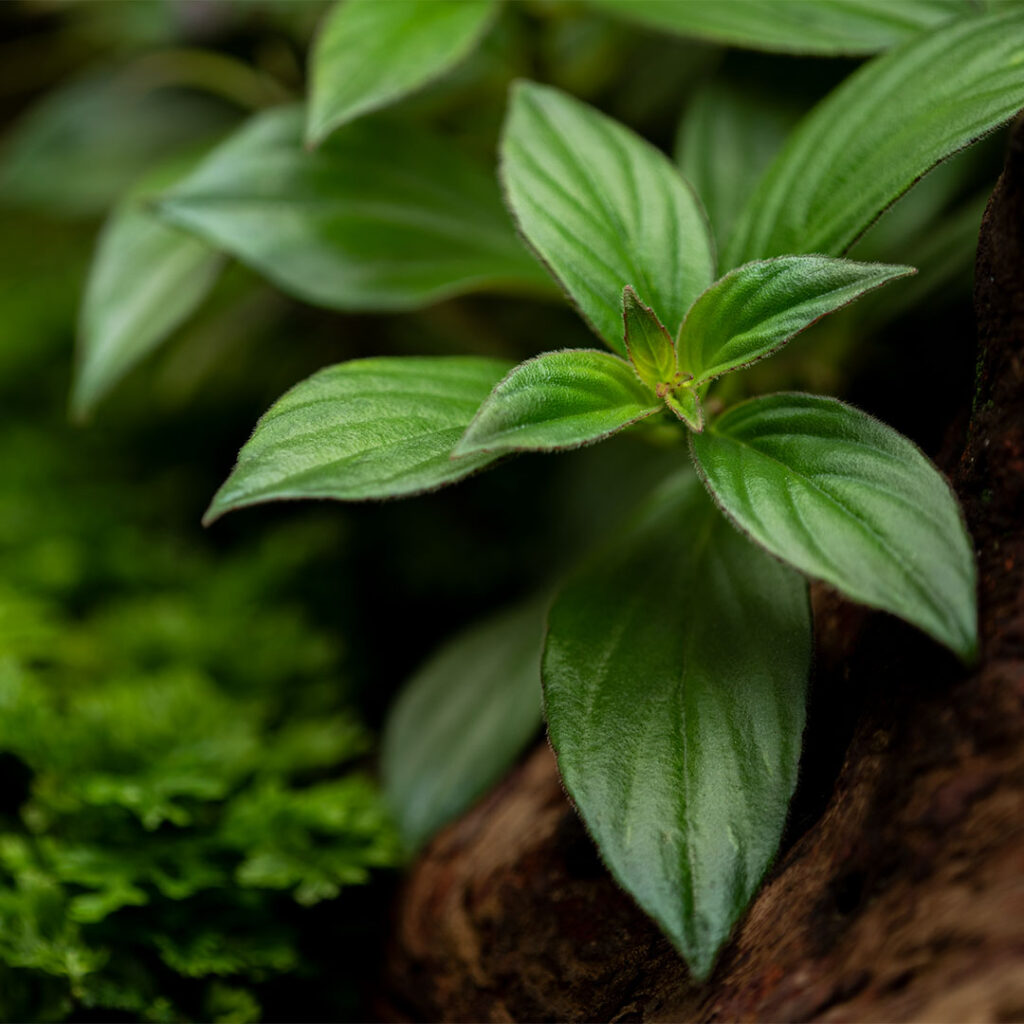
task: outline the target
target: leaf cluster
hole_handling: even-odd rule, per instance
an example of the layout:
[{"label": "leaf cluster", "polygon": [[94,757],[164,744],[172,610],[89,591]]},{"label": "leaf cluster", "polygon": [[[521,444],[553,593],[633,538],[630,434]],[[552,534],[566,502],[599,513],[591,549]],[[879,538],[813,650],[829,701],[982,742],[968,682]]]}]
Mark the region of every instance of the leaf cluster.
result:
[{"label": "leaf cluster", "polygon": [[[617,19],[698,40],[820,56],[876,54],[803,115],[713,77],[697,89],[680,129],[675,162],[639,134],[559,87],[521,79],[512,84],[498,144],[498,175],[439,117],[409,116],[501,39],[515,39],[521,9],[491,1],[350,0],[328,13],[312,47],[309,102],[262,109],[200,157],[160,167],[115,209],[101,238],[83,306],[74,406],[83,415],[203,301],[227,254],[301,300],[341,312],[404,312],[483,289],[544,300],[561,290],[605,348],[571,348],[545,337],[539,356],[517,363],[487,354],[356,358],[324,369],[290,389],[263,416],[207,511],[208,524],[229,511],[281,498],[387,499],[445,487],[519,452],[576,449],[623,431],[673,448],[678,464],[627,525],[550,593],[475,626],[448,644],[412,680],[386,728],[383,769],[406,843],[415,845],[484,790],[537,730],[542,676],[544,711],[564,782],[612,872],[662,927],[698,977],[705,977],[777,850],[797,773],[812,645],[806,578],[822,580],[854,599],[902,617],[969,662],[978,649],[973,551],[949,484],[911,441],[862,411],[830,397],[781,392],[730,405],[741,372],[777,354],[799,333],[915,270],[878,259],[900,257],[900,244],[929,235],[958,186],[921,193],[872,227],[924,174],[1006,122],[1024,102],[1019,66],[1024,20],[1017,9],[980,10],[961,0],[806,2],[799,17],[777,0],[736,3],[594,0],[596,34]],[[219,835],[245,835],[258,849],[261,823],[319,821],[316,801],[277,806],[288,786],[238,769],[209,800],[222,800],[248,777],[260,810],[228,816]],[[290,887],[312,900],[345,874],[325,852],[309,879],[281,852],[256,856],[237,869],[238,884]],[[161,828],[198,796],[186,770],[167,792],[146,791]],[[977,203],[946,230],[968,260]],[[951,272],[936,252],[919,288],[939,288]]]}]

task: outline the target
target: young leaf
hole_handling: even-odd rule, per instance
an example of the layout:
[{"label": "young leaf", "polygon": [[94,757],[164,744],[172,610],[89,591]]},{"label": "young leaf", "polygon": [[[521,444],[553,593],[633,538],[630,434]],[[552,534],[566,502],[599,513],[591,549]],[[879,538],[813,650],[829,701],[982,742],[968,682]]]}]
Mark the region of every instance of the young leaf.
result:
[{"label": "young leaf", "polygon": [[390,713],[383,734],[381,767],[385,791],[407,844],[414,848],[425,841],[441,826],[464,811],[506,772],[541,727],[540,658],[548,597],[493,616],[457,635],[430,659],[406,685]]},{"label": "young leaf", "polygon": [[596,350],[562,350],[542,354],[515,367],[484,402],[452,454],[457,460],[467,455],[532,450],[562,450],[596,442],[662,409],[662,401],[638,379],[629,364],[612,354]]},{"label": "young leaf", "polygon": [[777,848],[797,774],[811,646],[810,617],[805,584],[798,575],[751,544],[720,516],[689,472],[667,484],[635,525],[570,581],[551,609],[543,668],[546,715],[563,780],[613,874],[667,934],[699,979],[707,976],[719,949],[756,889]]},{"label": "young leaf", "polygon": [[698,467],[715,499],[746,533],[770,552],[813,577],[827,581],[853,599],[894,613],[921,628],[967,661],[975,655],[977,640],[974,556],[955,498],[944,478],[910,441],[879,421],[836,400],[811,395],[781,394],[750,400],[725,412],[705,433],[690,439]]},{"label": "young leaf", "polygon": [[311,67],[312,88],[306,135],[309,144],[317,144],[333,130],[362,115],[385,106],[439,77],[467,56],[482,35],[495,9],[494,0],[347,0],[334,6],[324,21],[314,45]]},{"label": "young leaf", "polygon": [[710,233],[696,197],[665,155],[620,124],[558,90],[524,81],[514,85],[501,148],[501,173],[508,200],[522,232],[596,332],[616,353],[627,355],[622,335],[622,291],[631,284],[673,336],[692,300],[712,282],[714,262]]},{"label": "young leaf", "polygon": [[665,398],[666,404],[673,413],[687,424],[694,431],[701,432],[704,428],[704,413],[700,399],[695,387],[685,385],[667,394]]},{"label": "young leaf", "polygon": [[889,47],[949,19],[973,13],[968,0],[840,0],[803,0],[799,4],[788,0],[630,0],[591,0],[603,9],[650,27],[730,45],[777,52],[828,56],[869,54]]},{"label": "young leaf", "polygon": [[891,280],[914,273],[913,268],[814,256],[792,256],[748,263],[728,273],[697,299],[683,323],[677,346],[681,369],[693,375],[695,386],[772,354],[799,332],[825,316]]},{"label": "young leaf", "polygon": [[198,169],[164,198],[158,209],[167,220],[196,233],[266,275],[287,292],[315,304],[346,310],[408,309],[481,288],[538,289],[547,283],[515,235],[491,177],[448,142],[413,126],[362,119],[337,132],[313,154],[302,149],[302,109],[286,106],[261,113],[212,153]]},{"label": "young leaf", "polygon": [[625,332],[625,342],[629,358],[638,376],[650,387],[656,389],[661,385],[676,384],[676,352],[673,340],[651,309],[642,303],[631,286],[627,286],[623,293],[623,316]]},{"label": "young leaf", "polygon": [[223,257],[196,238],[159,221],[145,205],[146,199],[181,177],[196,160],[175,160],[151,173],[114,210],[103,229],[90,270],[79,323],[78,358],[71,405],[76,415],[84,416],[134,367],[180,325],[199,305],[210,290],[223,264]]},{"label": "young leaf", "polygon": [[449,454],[481,403],[510,364],[504,361],[473,357],[388,357],[357,360],[325,368],[291,389],[261,418],[251,438],[241,450],[236,467],[214,498],[203,521],[208,524],[228,511],[267,501],[290,498],[324,498],[358,500],[407,496],[455,482],[493,461],[493,457],[480,455],[452,462]]},{"label": "young leaf", "polygon": [[1008,12],[964,18],[914,40],[864,65],[821,102],[801,123],[748,200],[725,251],[723,266],[728,268],[759,258],[792,253],[842,254],[883,211],[937,163],[1004,123],[1024,104],[1024,82],[1020,62],[1024,46],[1024,13],[1016,8]]},{"label": "young leaf", "polygon": [[723,248],[738,215],[761,175],[779,151],[800,113],[797,103],[771,91],[759,80],[757,87],[742,85],[726,78],[713,78],[697,89],[681,120],[675,148],[675,159],[685,178],[692,184],[706,211],[719,249]]}]

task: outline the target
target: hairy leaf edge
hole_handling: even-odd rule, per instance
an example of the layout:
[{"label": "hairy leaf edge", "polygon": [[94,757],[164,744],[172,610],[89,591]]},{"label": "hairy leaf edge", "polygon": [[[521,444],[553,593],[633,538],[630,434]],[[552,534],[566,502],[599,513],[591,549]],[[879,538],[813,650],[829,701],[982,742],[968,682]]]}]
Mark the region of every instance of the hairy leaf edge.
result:
[{"label": "hairy leaf edge", "polygon": [[[562,772],[559,753],[552,739],[548,722],[548,675],[545,670],[547,649],[551,626],[550,615],[562,591],[570,579],[592,562],[599,561],[605,550],[615,544],[615,537],[609,537],[569,572],[565,573],[560,584],[554,590],[545,614],[541,650],[540,674],[546,740],[555,760],[561,787],[599,856],[600,860],[619,887],[645,915],[655,922],[670,944],[683,959],[694,978],[701,983],[710,977],[722,951],[728,945],[741,921],[748,913],[778,857],[779,848],[766,864],[750,899],[733,923],[727,936],[717,948],[707,965],[692,966],[684,952],[672,936],[668,926],[660,917],[641,906],[616,868],[607,859],[587,820],[580,810],[576,794]],[[792,570],[804,578],[805,584],[802,588],[808,623],[811,629],[808,680],[814,676],[815,653],[812,606],[806,576],[797,570]],[[626,521],[625,528],[641,520],[649,504],[658,493],[657,487],[647,496],[642,508]],[[806,716],[800,740],[801,752],[807,727]],[[721,515],[722,508],[712,494],[712,501]],[[785,821],[789,822],[792,802],[792,793]],[[776,561],[786,565],[784,561],[767,552]],[[764,551],[760,544],[753,542],[758,549]],[[699,471],[697,475],[708,488]]]},{"label": "hairy leaf edge", "polygon": [[[730,373],[745,369],[776,354],[796,337],[825,318],[851,305],[869,293],[897,280],[917,275],[918,269],[909,265],[877,263],[878,268],[889,268],[893,273],[874,284],[867,286],[863,291],[811,321],[803,327],[784,338],[769,350],[751,359],[709,376],[698,376],[693,379],[693,387],[706,385]],[[681,350],[682,334],[691,312],[704,296],[726,279],[736,275],[746,267],[770,263],[786,257],[775,256],[746,262],[730,269],[700,294],[687,312],[674,341],[678,359]],[[850,260],[844,257],[834,257],[819,253],[791,254],[800,257],[827,259],[832,262],[866,265],[864,261]]]},{"label": "hairy leaf edge", "polygon": [[[846,595],[841,589],[828,581],[808,573],[797,567],[767,548],[756,538],[726,509],[713,489],[694,449],[694,437],[691,431],[688,441],[690,456],[694,469],[714,504],[729,523],[757,547],[779,562],[799,573],[807,580],[820,583],[856,603],[899,619],[930,638],[941,646],[949,649],[946,643],[923,628],[888,610]],[[976,568],[976,555],[973,542],[960,500],[947,477],[923,451],[916,443],[899,432],[895,431],[932,467],[943,482],[953,502],[961,525],[972,551],[972,564],[975,568],[975,592],[977,591]],[[973,644],[969,649],[952,651],[964,664],[971,667],[978,659],[980,642],[978,624],[977,597],[976,593]],[[891,430],[896,430],[883,421],[850,403],[831,398],[834,402],[858,413]],[[801,398],[809,396],[807,392],[774,392],[771,396],[791,396]],[[730,407],[726,412],[768,396],[755,396]]]},{"label": "hairy leaf edge", "polygon": [[604,357],[611,355],[627,366],[631,373],[635,373],[631,363],[616,354],[603,349],[575,349],[568,348],[551,350],[539,354],[518,364],[497,383],[489,396],[482,403],[450,456],[453,462],[473,455],[494,453],[496,458],[501,455],[526,452],[557,453],[576,450],[597,444],[622,431],[662,411],[663,402],[652,391],[651,396],[657,402],[650,410],[625,422],[609,431],[583,441],[569,444],[540,447],[531,445],[523,446],[504,444],[495,447],[479,446],[463,448],[463,443],[477,422],[496,391],[523,367],[553,354],[567,352],[595,354]]},{"label": "hairy leaf edge", "polygon": [[[238,457],[224,481],[215,493],[201,519],[201,525],[207,528],[228,513],[261,504],[291,501],[315,501],[351,504],[386,503],[433,493],[469,479],[505,460],[505,455],[499,454],[486,464],[477,467],[454,479],[430,486],[395,494],[357,498],[339,498],[329,495],[278,494],[264,496],[257,496],[239,501],[226,503],[222,509],[218,507],[220,497],[242,461]],[[306,377],[285,391],[258,419],[247,439],[239,450],[239,455],[254,437],[275,406],[307,382],[311,377]],[[340,364],[331,364],[311,376]],[[377,359],[394,357],[367,357]]]},{"label": "hairy leaf edge", "polygon": [[[576,312],[594,335],[617,355],[628,358],[624,340],[621,349],[603,336],[569,291],[566,285],[548,261],[537,249],[526,235],[517,215],[509,193],[506,170],[506,141],[510,125],[510,110],[516,94],[538,84],[530,79],[520,77],[511,81],[508,92],[509,98],[499,137],[497,169],[497,174],[502,200],[514,226],[516,235],[552,279],[570,307]],[[695,204],[708,239],[713,272],[717,272],[720,256],[708,214],[700,197],[693,186],[667,154],[644,137],[628,129],[648,147],[667,159],[691,196]],[[597,111],[610,120],[615,120],[602,112]]]}]

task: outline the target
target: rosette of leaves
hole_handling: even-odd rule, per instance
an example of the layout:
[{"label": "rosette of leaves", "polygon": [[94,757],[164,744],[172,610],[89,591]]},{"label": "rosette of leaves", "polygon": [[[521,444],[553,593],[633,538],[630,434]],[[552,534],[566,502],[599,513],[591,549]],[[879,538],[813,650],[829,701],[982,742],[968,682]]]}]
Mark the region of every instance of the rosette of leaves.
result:
[{"label": "rosette of leaves", "polygon": [[[831,397],[774,393],[719,411],[713,382],[771,355],[812,322],[913,271],[909,267],[851,261],[843,255],[882,212],[934,165],[1004,123],[1024,104],[1018,58],[1024,43],[1024,15],[1013,11],[965,18],[922,34],[864,65],[800,121],[736,211],[719,257],[699,199],[666,157],[629,130],[560,91],[526,82],[513,89],[501,150],[504,192],[521,234],[608,349],[550,351],[517,366],[475,357],[366,359],[329,367],[293,388],[263,416],[209,510],[208,522],[232,509],[280,498],[314,497],[353,500],[405,496],[455,482],[514,452],[571,450],[659,417],[687,436],[690,456],[617,536],[582,564],[555,596],[548,615],[510,614],[458,639],[418,675],[397,707],[386,741],[385,767],[408,841],[417,843],[457,808],[411,778],[455,762],[472,779],[456,803],[469,801],[529,734],[528,695],[542,675],[545,716],[564,782],[614,876],[660,925],[698,977],[705,977],[776,852],[797,773],[812,643],[805,579],[821,579],[851,598],[906,619],[968,662],[976,655],[975,560],[956,500],[944,478],[913,443],[873,417]],[[505,734],[506,716],[478,714],[499,689],[524,713]]]}]

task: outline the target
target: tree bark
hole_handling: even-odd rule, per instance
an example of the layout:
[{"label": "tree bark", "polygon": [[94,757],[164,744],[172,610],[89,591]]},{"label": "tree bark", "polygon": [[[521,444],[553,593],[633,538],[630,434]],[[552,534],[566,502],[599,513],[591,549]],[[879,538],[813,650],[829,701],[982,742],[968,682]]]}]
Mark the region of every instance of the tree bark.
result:
[{"label": "tree bark", "polygon": [[383,1013],[395,1019],[460,1020],[1012,1021],[1024,1019],[1024,133],[1018,123],[1003,172],[983,220],[976,269],[975,298],[979,340],[978,387],[966,435],[942,460],[960,497],[978,552],[982,633],[980,662],[970,672],[900,622],[850,606],[823,588],[813,588],[817,654],[802,775],[781,855],[706,984],[695,984],[662,935],[611,880],[560,787],[550,750],[539,747],[491,796],[440,835],[420,858],[399,898]]}]

